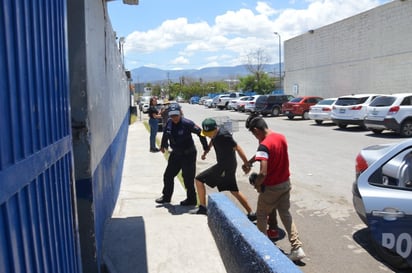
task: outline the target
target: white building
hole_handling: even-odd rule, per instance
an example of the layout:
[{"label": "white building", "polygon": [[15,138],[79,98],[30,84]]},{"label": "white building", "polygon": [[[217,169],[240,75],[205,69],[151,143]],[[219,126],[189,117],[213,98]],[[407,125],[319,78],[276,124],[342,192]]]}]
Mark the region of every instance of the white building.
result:
[{"label": "white building", "polygon": [[301,95],[316,95],[324,97],[334,97],[342,95],[358,93],[389,93],[412,92],[412,0],[396,0],[394,1],[346,19],[317,29],[311,30],[304,34],[285,41],[284,48],[285,72],[284,89],[286,94]]}]

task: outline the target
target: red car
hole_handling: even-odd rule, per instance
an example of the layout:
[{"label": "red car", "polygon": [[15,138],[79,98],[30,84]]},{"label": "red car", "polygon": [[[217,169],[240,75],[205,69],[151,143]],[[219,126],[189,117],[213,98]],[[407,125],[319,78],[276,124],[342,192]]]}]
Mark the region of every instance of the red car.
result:
[{"label": "red car", "polygon": [[312,96],[300,96],[302,97],[297,97],[292,99],[289,101],[282,104],[282,113],[288,117],[289,119],[293,119],[296,116],[302,116],[302,119],[309,119],[309,115],[308,113],[310,109],[310,106],[317,104],[319,101],[323,99],[322,97]]}]

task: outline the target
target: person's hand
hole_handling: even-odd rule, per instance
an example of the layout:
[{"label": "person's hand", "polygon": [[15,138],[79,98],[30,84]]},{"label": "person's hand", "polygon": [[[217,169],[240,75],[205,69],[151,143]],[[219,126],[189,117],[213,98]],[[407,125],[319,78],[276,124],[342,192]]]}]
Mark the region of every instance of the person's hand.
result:
[{"label": "person's hand", "polygon": [[160,150],[162,153],[165,153],[165,148],[163,147],[161,147]]},{"label": "person's hand", "polygon": [[249,173],[251,169],[251,165],[248,163],[246,163],[242,165],[242,169],[246,175],[247,174]]},{"label": "person's hand", "polygon": [[206,154],[204,154],[206,153],[202,154],[201,159],[204,160],[206,159]]}]

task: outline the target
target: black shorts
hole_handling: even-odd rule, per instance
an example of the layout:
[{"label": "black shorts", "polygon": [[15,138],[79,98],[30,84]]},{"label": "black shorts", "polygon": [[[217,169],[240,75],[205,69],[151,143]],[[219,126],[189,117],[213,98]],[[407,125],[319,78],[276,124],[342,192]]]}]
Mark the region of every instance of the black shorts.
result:
[{"label": "black shorts", "polygon": [[212,188],[216,187],[220,191],[231,191],[238,192],[239,190],[237,185],[236,176],[236,168],[225,169],[218,165],[215,165],[205,170],[196,176],[196,179]]}]

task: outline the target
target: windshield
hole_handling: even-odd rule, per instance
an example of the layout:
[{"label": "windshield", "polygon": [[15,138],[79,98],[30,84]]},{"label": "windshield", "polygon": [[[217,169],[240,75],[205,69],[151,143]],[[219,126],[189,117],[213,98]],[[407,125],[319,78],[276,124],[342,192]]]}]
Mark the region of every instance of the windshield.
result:
[{"label": "windshield", "polygon": [[395,97],[391,96],[380,96],[376,98],[370,103],[370,106],[381,107],[385,106],[389,106],[393,104],[393,103],[396,99]]},{"label": "windshield", "polygon": [[362,104],[369,98],[367,97],[347,97],[343,98],[339,98],[336,102],[335,105],[339,105],[344,106],[353,105]]}]

